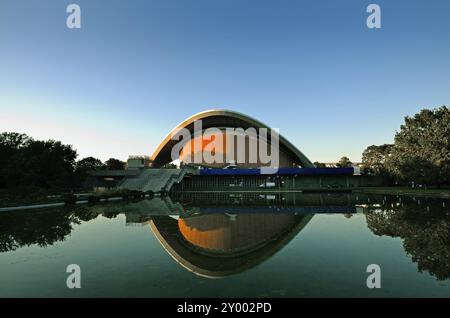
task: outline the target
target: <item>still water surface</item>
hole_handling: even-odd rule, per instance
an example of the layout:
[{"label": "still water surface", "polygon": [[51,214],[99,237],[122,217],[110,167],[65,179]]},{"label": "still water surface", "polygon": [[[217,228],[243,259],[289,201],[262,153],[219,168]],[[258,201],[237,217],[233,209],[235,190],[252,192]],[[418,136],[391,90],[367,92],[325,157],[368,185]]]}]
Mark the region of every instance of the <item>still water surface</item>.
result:
[{"label": "still water surface", "polygon": [[[185,194],[170,198],[147,200],[137,202],[79,206],[70,208],[27,211],[0,214],[0,297],[299,297],[357,297],[450,296],[450,201],[389,196],[373,196],[350,194]],[[381,289],[369,289],[366,285],[367,274],[366,269],[369,264],[378,264],[381,268]],[[70,264],[78,264],[81,268],[81,289],[68,289],[66,267]]]}]

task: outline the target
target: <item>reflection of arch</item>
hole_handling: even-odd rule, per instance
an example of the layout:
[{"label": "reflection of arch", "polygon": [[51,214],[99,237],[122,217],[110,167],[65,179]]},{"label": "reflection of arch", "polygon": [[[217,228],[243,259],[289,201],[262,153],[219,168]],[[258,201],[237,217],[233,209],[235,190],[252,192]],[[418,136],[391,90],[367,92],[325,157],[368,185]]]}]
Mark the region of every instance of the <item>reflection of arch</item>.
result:
[{"label": "reflection of arch", "polygon": [[[171,154],[171,149],[179,141],[171,139],[172,134],[180,129],[185,128],[189,129],[192,135],[194,130],[194,122],[198,120],[202,120],[203,129],[206,129],[214,127],[230,127],[246,129],[252,127],[257,129],[260,128],[267,128],[270,132],[270,127],[253,118],[238,112],[226,110],[210,110],[198,113],[190,117],[181,123],[169,133],[169,134],[161,143],[152,155],[153,167],[160,167],[172,161]],[[285,151],[292,159],[292,160],[303,167],[314,167],[310,160],[305,155],[286,139],[281,135],[279,136],[280,146],[280,151]]]},{"label": "reflection of arch", "polygon": [[[197,215],[180,221],[167,216],[153,216],[150,224],[153,232],[164,248],[175,261],[188,270],[198,275],[211,278],[218,278],[241,272],[260,264],[281,249],[297,234],[301,231],[311,219],[313,215],[303,215],[255,214],[238,214],[234,220],[229,220],[225,215]],[[256,225],[267,227],[262,232],[252,237],[252,232]],[[224,231],[236,236],[233,242],[224,236]],[[198,240],[207,239],[211,243],[203,244]],[[200,231],[204,234],[197,237],[195,231]],[[236,233],[246,231],[244,235]],[[185,231],[191,231],[190,235]],[[240,238],[244,242],[238,242]]]}]

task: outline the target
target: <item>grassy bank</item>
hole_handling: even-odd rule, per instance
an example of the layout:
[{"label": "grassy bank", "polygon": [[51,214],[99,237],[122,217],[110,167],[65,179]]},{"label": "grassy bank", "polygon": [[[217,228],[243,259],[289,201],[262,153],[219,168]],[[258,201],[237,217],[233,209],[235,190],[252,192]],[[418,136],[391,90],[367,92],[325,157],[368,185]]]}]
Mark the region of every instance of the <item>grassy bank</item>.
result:
[{"label": "grassy bank", "polygon": [[374,194],[397,195],[415,196],[424,197],[450,198],[450,188],[443,188],[421,189],[415,189],[407,187],[362,187],[353,189],[353,192],[358,193]]}]

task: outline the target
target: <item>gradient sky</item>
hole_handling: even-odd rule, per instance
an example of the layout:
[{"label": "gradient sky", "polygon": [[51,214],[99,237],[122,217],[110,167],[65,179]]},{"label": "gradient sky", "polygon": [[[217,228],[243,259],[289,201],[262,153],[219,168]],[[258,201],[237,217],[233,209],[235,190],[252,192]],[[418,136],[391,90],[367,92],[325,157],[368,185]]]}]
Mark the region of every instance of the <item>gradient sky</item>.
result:
[{"label": "gradient sky", "polygon": [[[370,144],[391,143],[405,115],[412,115],[422,108],[433,108],[450,103],[450,1],[365,1],[347,0],[343,1],[179,0],[144,1],[88,0],[0,0],[0,131],[24,132],[37,139],[56,139],[73,145],[81,158],[91,155],[106,161],[110,156],[125,160],[129,154],[151,154],[158,144],[175,125],[194,113],[213,108],[223,108],[240,111],[276,128],[313,161],[336,162],[343,154],[358,162],[363,150]],[[79,4],[82,11],[82,29],[72,31],[66,27],[66,6],[71,3]],[[380,4],[382,11],[382,29],[376,30],[366,28],[366,6],[371,3]]]}]

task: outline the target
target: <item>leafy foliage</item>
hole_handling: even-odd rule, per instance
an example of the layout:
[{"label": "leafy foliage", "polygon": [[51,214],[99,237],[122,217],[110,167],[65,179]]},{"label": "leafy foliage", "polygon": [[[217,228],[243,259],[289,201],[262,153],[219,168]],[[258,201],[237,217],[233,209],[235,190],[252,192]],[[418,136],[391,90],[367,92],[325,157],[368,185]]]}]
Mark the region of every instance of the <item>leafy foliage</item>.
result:
[{"label": "leafy foliage", "polygon": [[371,145],[365,149],[362,155],[362,162],[365,173],[373,175],[380,175],[384,176],[389,174],[386,164],[390,157],[392,152],[393,146],[392,144],[386,144],[378,146],[376,145]]},{"label": "leafy foliage", "polygon": [[38,187],[46,189],[62,189],[71,185],[77,152],[73,150],[71,145],[65,145],[58,141],[51,140],[43,141],[36,141],[23,134],[11,133],[2,133],[0,136],[0,143],[3,150],[0,162],[2,168],[1,178],[4,186],[11,188],[24,187]]},{"label": "leafy foliage", "polygon": [[395,145],[393,149],[390,168],[393,174],[402,180],[413,180],[417,183],[435,184],[437,185],[448,184],[450,181],[450,109],[445,106],[432,110],[424,109],[412,117],[406,117],[405,122],[395,137]]},{"label": "leafy foliage", "polygon": [[343,157],[342,156],[337,164],[337,166],[341,168],[350,167],[352,166],[352,163],[348,157],[344,156]]},{"label": "leafy foliage", "polygon": [[316,168],[326,168],[326,164],[325,163],[317,162],[317,161],[313,163]]},{"label": "leafy foliage", "polygon": [[105,164],[102,163],[102,161],[96,158],[92,157],[86,157],[76,162],[75,166],[75,170],[81,172],[85,172],[95,170],[101,170],[105,168]]},{"label": "leafy foliage", "polygon": [[108,170],[124,170],[125,166],[125,162],[122,161],[114,158],[109,158],[105,163],[107,171]]},{"label": "leafy foliage", "polygon": [[417,184],[437,185],[438,186],[450,184],[450,110],[445,106],[443,106],[432,110],[424,109],[418,113],[411,117],[406,117],[405,122],[395,136],[395,141],[393,145],[386,144],[379,146],[372,145],[365,149],[362,157],[365,170],[370,174],[392,177],[403,183],[413,181]]}]

